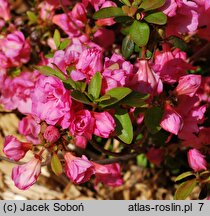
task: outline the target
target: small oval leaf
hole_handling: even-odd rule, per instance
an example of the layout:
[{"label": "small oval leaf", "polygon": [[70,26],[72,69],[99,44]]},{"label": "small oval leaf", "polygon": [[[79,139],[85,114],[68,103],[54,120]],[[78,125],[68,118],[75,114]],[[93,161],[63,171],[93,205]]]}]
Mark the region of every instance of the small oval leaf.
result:
[{"label": "small oval leaf", "polygon": [[148,15],[149,16],[144,17],[144,21],[145,20],[149,23],[160,25],[165,25],[167,22],[167,16],[162,12],[157,12],[153,13]]},{"label": "small oval leaf", "polygon": [[122,46],[122,54],[126,59],[130,57],[132,54],[134,50],[134,45],[135,45],[133,41],[133,39],[132,41],[129,35],[128,35],[123,39]]},{"label": "small oval leaf", "polygon": [[100,19],[113,17],[126,16],[126,15],[121,8],[115,7],[105,7],[107,8],[103,8],[96,12],[93,16],[94,19]]},{"label": "small oval leaf", "polygon": [[177,200],[185,200],[190,194],[193,190],[197,183],[196,179],[191,179],[193,180],[189,180],[185,182],[184,182],[178,186],[178,187],[175,193],[174,199]]},{"label": "small oval leaf", "polygon": [[63,170],[62,165],[56,153],[53,153],[53,155],[51,159],[51,167],[53,172],[58,176],[62,174]]},{"label": "small oval leaf", "polygon": [[140,8],[144,9],[146,11],[157,9],[161,7],[165,4],[166,0],[143,0],[143,1],[139,7]]},{"label": "small oval leaf", "polygon": [[67,38],[65,39],[60,43],[59,50],[63,50],[67,48],[71,42],[71,40]]},{"label": "small oval leaf", "polygon": [[116,134],[120,140],[127,144],[131,144],[131,143],[133,139],[133,128],[131,120],[129,115],[126,110],[120,109],[118,109],[115,114],[116,130]]},{"label": "small oval leaf", "polygon": [[77,101],[85,104],[90,105],[91,103],[85,94],[84,94],[77,90],[76,90],[72,92],[71,95],[72,98]]},{"label": "small oval leaf", "polygon": [[55,29],[53,37],[56,47],[59,48],[60,42],[61,37],[60,34],[59,30]]},{"label": "small oval leaf", "polygon": [[131,38],[137,45],[141,47],[146,46],[146,45],[148,42],[150,34],[150,28],[148,24],[143,22],[140,22],[135,20],[131,26],[129,32]]},{"label": "small oval leaf", "polygon": [[118,87],[114,88],[106,92],[107,93],[103,96],[102,97],[110,96],[110,99],[101,101],[99,104],[102,108],[112,105],[118,102],[124,98],[132,92],[133,91],[129,88],[123,87]]},{"label": "small oval leaf", "polygon": [[102,77],[101,73],[97,72],[92,78],[89,84],[88,89],[88,93],[93,96],[94,99],[98,99],[101,91],[102,79]]},{"label": "small oval leaf", "polygon": [[185,172],[181,174],[178,176],[177,177],[175,180],[175,182],[179,181],[187,177],[194,175],[193,172],[189,171],[187,172]]}]

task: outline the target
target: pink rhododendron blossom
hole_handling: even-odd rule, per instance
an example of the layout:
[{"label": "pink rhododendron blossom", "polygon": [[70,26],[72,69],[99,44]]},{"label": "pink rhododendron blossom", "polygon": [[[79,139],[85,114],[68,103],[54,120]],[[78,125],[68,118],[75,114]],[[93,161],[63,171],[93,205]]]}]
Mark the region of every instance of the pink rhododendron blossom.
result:
[{"label": "pink rhododendron blossom", "polygon": [[[92,48],[91,48],[84,50],[80,56],[79,60],[76,66],[76,69],[86,77],[87,81],[89,81],[96,72],[100,72],[101,71],[103,67],[102,62],[102,51],[94,47]],[[77,71],[74,72],[77,73]],[[71,74],[72,75],[73,71]],[[76,79],[75,81],[77,81]]]},{"label": "pink rhododendron blossom", "polygon": [[101,165],[93,162],[93,164],[95,168],[96,181],[95,183],[96,185],[100,182],[108,186],[110,186],[114,187],[119,186],[123,184],[123,181],[120,170],[120,165],[117,163],[110,164],[106,165]]},{"label": "pink rhododendron blossom", "polygon": [[202,80],[201,85],[197,93],[198,93],[198,95],[201,101],[210,102],[210,78],[209,76],[207,77],[202,77]]},{"label": "pink rhododendron blossom", "polygon": [[87,157],[83,155],[81,158],[74,156],[70,153],[69,152],[64,155],[65,161],[65,172],[67,176],[72,182],[77,184],[81,184],[85,182],[90,180],[91,176],[95,173],[94,168],[94,167],[91,162],[87,159]]},{"label": "pink rhododendron blossom", "polygon": [[114,132],[116,125],[114,120],[112,116],[107,112],[93,112],[93,116],[95,120],[94,134],[100,137],[107,138]]},{"label": "pink rhododendron blossom", "polygon": [[85,110],[81,110],[73,114],[71,121],[70,128],[69,128],[72,135],[76,135],[83,136],[88,140],[90,140],[92,137],[92,133],[93,135],[95,121],[90,112],[91,111]]},{"label": "pink rhododendron blossom", "polygon": [[155,63],[153,67],[153,68],[160,77],[161,79],[162,80],[168,83],[174,83],[178,81],[181,76],[186,75],[186,71],[194,69],[194,67],[188,63],[187,62],[187,57],[185,52],[181,51],[177,48],[175,50],[171,51],[168,45],[166,43],[163,47],[163,51],[156,51],[155,56]]},{"label": "pink rhododendron blossom", "polygon": [[0,0],[0,18],[2,18],[6,21],[10,20],[11,17],[10,12],[10,8],[8,0]]},{"label": "pink rhododendron blossom", "polygon": [[[187,33],[196,31],[198,26],[198,18],[199,16],[197,10],[198,5],[194,2],[193,1],[181,0],[177,0],[176,3],[177,4],[176,6],[174,1],[171,1],[168,8],[163,8],[163,13],[165,10],[166,15],[170,14],[171,17],[168,19],[166,32],[168,36],[173,35],[177,35],[180,33]],[[175,7],[176,9],[176,14],[175,11]],[[169,9],[169,11],[166,10]]]},{"label": "pink rhododendron blossom", "polygon": [[74,144],[78,147],[84,149],[85,149],[87,145],[87,141],[88,141],[86,137],[82,136],[76,135],[74,140]]},{"label": "pink rhododendron blossom", "polygon": [[177,3],[177,1],[175,0],[166,0],[166,2],[163,7],[160,8],[161,11],[169,17],[172,17],[176,15],[176,11],[178,6]]},{"label": "pink rhododendron blossom", "polygon": [[7,77],[4,81],[4,88],[0,90],[1,94],[0,101],[4,106],[6,108],[4,109],[13,110],[17,108],[21,113],[26,114],[30,114],[31,112],[32,102],[31,97],[34,90],[35,84],[40,75],[39,73],[35,72],[22,72],[21,74],[13,79],[9,77]]},{"label": "pink rhododendron blossom", "polygon": [[175,91],[177,95],[186,95],[193,96],[196,92],[200,86],[201,84],[201,75],[184,75],[186,76],[182,76],[179,80],[178,86],[176,87]]},{"label": "pink rhododendron blossom", "polygon": [[113,88],[117,87],[128,86],[130,83],[131,76],[133,75],[133,67],[129,62],[124,60],[120,55],[114,54],[113,54],[111,58],[105,58],[104,69],[103,73],[102,92],[103,94],[107,91]]},{"label": "pink rhododendron blossom", "polygon": [[86,7],[87,7],[89,3],[93,6],[96,11],[100,9],[98,8],[106,1],[104,0],[82,0],[82,2],[85,6]]},{"label": "pink rhododendron blossom", "polygon": [[44,135],[43,133],[45,140],[46,138],[46,141],[50,143],[54,143],[60,138],[60,134],[58,129],[54,126],[48,126],[44,132]]},{"label": "pink rhododendron blossom", "polygon": [[7,136],[5,139],[3,151],[6,156],[10,159],[13,160],[18,161],[24,157],[27,152],[28,151],[32,148],[32,144],[23,142],[21,142],[16,138],[13,136]]},{"label": "pink rhododendron blossom", "polygon": [[37,116],[39,119],[44,120],[49,124],[54,125],[57,123],[63,127],[61,128],[68,128],[69,126],[70,111],[71,103],[70,93],[64,88],[63,84],[58,78],[52,77],[44,77],[44,76],[38,80],[36,84],[34,92],[32,96],[32,110],[33,114]]},{"label": "pink rhododendron blossom", "polygon": [[183,121],[181,116],[169,105],[167,105],[164,112],[161,122],[160,121],[160,126],[165,130],[176,135],[177,135],[182,128],[183,124]]},{"label": "pink rhododendron blossom", "polygon": [[191,168],[196,172],[203,170],[206,170],[207,168],[207,161],[206,163],[205,157],[199,150],[195,149],[192,149],[188,151],[188,162]]},{"label": "pink rhododendron blossom", "polygon": [[40,132],[41,128],[40,124],[30,115],[29,115],[25,117],[19,122],[18,129],[19,133],[23,135],[25,135],[26,139],[34,144],[39,144],[40,142],[38,136]]},{"label": "pink rhododendron blossom", "polygon": [[25,190],[31,187],[37,180],[41,172],[41,160],[39,156],[38,155],[34,155],[36,156],[28,162],[22,165],[19,165],[13,168],[12,173],[12,178],[15,184],[15,186],[21,190]]},{"label": "pink rhododendron blossom", "polygon": [[134,89],[142,93],[150,93],[154,95],[161,93],[163,89],[163,85],[162,82],[159,77],[158,74],[155,73],[150,66],[147,60],[139,60],[138,64],[139,62],[138,70],[134,76],[132,80],[132,86],[134,86]]},{"label": "pink rhododendron blossom", "polygon": [[11,60],[13,65],[15,66],[19,66],[22,63],[26,63],[29,61],[30,55],[30,45],[26,39],[25,41],[25,38],[22,32],[18,31],[14,31],[13,33],[7,35],[7,37],[2,39],[1,40],[0,42],[2,51],[5,55],[7,57]]},{"label": "pink rhododendron blossom", "polygon": [[157,166],[159,166],[163,160],[164,158],[164,153],[163,149],[150,148],[146,155],[149,161]]},{"label": "pink rhododendron blossom", "polygon": [[53,6],[55,5],[50,4],[46,1],[41,2],[38,6],[38,7],[40,10],[40,18],[45,21],[49,21],[49,20],[51,21],[54,14],[55,7]]},{"label": "pink rhododendron blossom", "polygon": [[[110,26],[114,24],[115,24],[115,22],[113,18],[104,18],[106,19],[101,19],[97,20],[96,24],[99,26]],[[117,6],[114,2],[110,1],[105,1],[101,7],[100,9],[110,7],[117,7]]]}]

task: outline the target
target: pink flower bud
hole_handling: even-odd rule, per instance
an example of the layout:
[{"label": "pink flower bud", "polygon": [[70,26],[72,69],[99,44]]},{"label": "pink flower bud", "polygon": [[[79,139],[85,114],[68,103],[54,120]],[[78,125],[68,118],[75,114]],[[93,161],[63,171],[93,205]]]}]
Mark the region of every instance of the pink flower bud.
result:
[{"label": "pink flower bud", "polygon": [[54,126],[48,126],[45,131],[44,134],[44,138],[45,138],[47,142],[52,143],[56,142],[60,137],[60,134],[58,129]]},{"label": "pink flower bud", "polygon": [[0,0],[0,18],[2,18],[6,21],[7,21],[11,18],[9,5],[8,0]]},{"label": "pink flower bud", "polygon": [[93,116],[95,119],[95,123],[94,134],[101,137],[106,138],[108,138],[112,132],[114,132],[116,126],[115,122],[113,118],[108,112],[103,112],[99,113],[94,111]]},{"label": "pink flower bud", "polygon": [[157,166],[159,166],[163,160],[164,153],[163,150],[164,149],[160,149],[150,148],[146,155],[149,161]]},{"label": "pink flower bud", "polygon": [[199,150],[195,149],[192,149],[188,151],[188,162],[191,168],[196,172],[203,170],[206,170],[207,168],[207,163],[205,159],[205,156],[202,154],[201,154]]},{"label": "pink flower bud", "polygon": [[32,186],[37,180],[41,172],[41,160],[39,156],[38,155],[34,155],[36,156],[28,162],[22,165],[17,166],[13,168],[12,173],[12,178],[15,184],[15,186],[22,190],[25,190]]},{"label": "pink flower bud", "polygon": [[201,75],[195,75],[191,74],[193,75],[188,75],[182,76],[179,80],[178,86],[176,87],[175,91],[177,95],[186,95],[193,96],[196,92],[199,87],[200,87],[201,83]]},{"label": "pink flower bud", "polygon": [[74,142],[77,147],[84,149],[86,148],[87,142],[88,141],[87,138],[83,137],[85,136],[79,136],[78,134],[75,138]]},{"label": "pink flower bud", "polygon": [[67,176],[73,183],[80,184],[85,182],[89,180],[90,178],[94,173],[94,167],[91,162],[87,159],[87,157],[83,155],[81,158],[74,156],[70,153],[69,152],[64,155],[65,160],[65,171]]},{"label": "pink flower bud", "polygon": [[30,150],[32,148],[32,144],[28,143],[21,142],[16,138],[12,136],[7,136],[5,139],[3,151],[6,156],[10,159],[17,161],[18,161],[24,157],[28,150]]},{"label": "pink flower bud", "polygon": [[164,114],[161,121],[160,126],[165,130],[176,135],[177,135],[182,128],[183,124],[183,121],[181,116],[169,105],[167,105],[165,109]]},{"label": "pink flower bud", "polygon": [[95,168],[96,182],[95,181],[96,186],[99,182],[105,183],[103,184],[114,187],[119,186],[123,184],[123,180],[121,176],[120,169],[120,165],[117,163],[105,165],[101,165],[93,162]]}]

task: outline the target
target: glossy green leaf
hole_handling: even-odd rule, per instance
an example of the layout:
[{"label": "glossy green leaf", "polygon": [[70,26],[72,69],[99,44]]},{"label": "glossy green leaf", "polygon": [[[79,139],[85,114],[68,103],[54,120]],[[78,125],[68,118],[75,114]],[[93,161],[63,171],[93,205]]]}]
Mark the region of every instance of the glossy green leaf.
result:
[{"label": "glossy green leaf", "polygon": [[66,49],[71,42],[71,40],[67,38],[65,39],[61,42],[59,46],[59,50],[63,50]]},{"label": "glossy green leaf", "polygon": [[146,45],[148,42],[150,34],[150,28],[148,24],[143,22],[138,22],[140,21],[135,20],[131,26],[129,32],[129,34],[131,38],[137,45],[141,47],[146,46]]},{"label": "glossy green leaf", "polygon": [[193,180],[189,180],[185,182],[184,182],[178,186],[178,187],[175,193],[174,199],[177,200],[185,200],[190,194],[193,190],[197,183],[196,179],[191,179]]},{"label": "glossy green leaf", "polygon": [[143,154],[138,155],[137,158],[137,165],[142,167],[146,168],[147,166],[148,161],[146,155],[142,153]]},{"label": "glossy green leaf", "polygon": [[148,14],[150,15],[144,17],[144,21],[145,20],[149,23],[160,25],[165,25],[167,22],[167,16],[162,12],[154,12],[156,13]]},{"label": "glossy green leaf", "polygon": [[66,79],[65,76],[61,71],[50,68],[52,67],[46,66],[34,66],[35,69],[39,71],[43,74],[47,76],[54,76],[62,80],[63,81]]},{"label": "glossy green leaf", "polygon": [[161,128],[160,126],[160,122],[162,118],[163,112],[163,110],[159,107],[153,107],[151,108],[146,110],[145,115],[144,121],[146,126],[147,126],[148,130],[153,134],[157,133]]},{"label": "glossy green leaf", "polygon": [[142,4],[138,7],[141,8],[145,10],[146,11],[157,9],[161,7],[165,4],[166,0],[143,0]]},{"label": "glossy green leaf", "polygon": [[58,176],[62,174],[63,170],[62,165],[56,153],[53,153],[51,160],[51,167],[53,172]]},{"label": "glossy green leaf", "polygon": [[96,12],[93,16],[94,19],[100,19],[114,17],[126,16],[126,15],[122,10],[121,8],[115,7],[105,7],[107,8],[103,8]]},{"label": "glossy green leaf", "polygon": [[127,96],[127,97],[122,100],[122,104],[123,104],[133,107],[146,107],[149,105],[144,101],[148,99],[150,95],[148,94],[142,94],[138,92],[133,91],[132,93]]},{"label": "glossy green leaf", "polygon": [[94,99],[98,99],[101,91],[102,79],[101,73],[97,72],[92,78],[89,84],[88,88],[88,92]]},{"label": "glossy green leaf", "polygon": [[118,102],[124,98],[132,92],[133,91],[129,88],[123,87],[118,87],[114,88],[106,92],[105,96],[110,96],[110,99],[106,100],[103,101],[98,104],[103,108],[114,104]]},{"label": "glossy green leaf", "polygon": [[181,180],[187,177],[194,175],[193,172],[189,171],[187,172],[185,172],[181,174],[178,176],[177,177],[175,180],[176,182]]},{"label": "glossy green leaf", "polygon": [[133,128],[131,120],[129,115],[126,110],[120,109],[118,109],[115,114],[116,128],[116,134],[120,140],[122,140],[124,143],[129,144],[132,142],[133,138]]},{"label": "glossy green leaf", "polygon": [[55,44],[58,49],[61,41],[60,40],[61,38],[59,30],[55,29],[53,37],[54,41]]},{"label": "glossy green leaf", "polygon": [[126,59],[130,57],[132,54],[134,50],[134,45],[135,45],[133,41],[128,34],[123,40],[122,45],[122,54]]},{"label": "glossy green leaf", "polygon": [[181,50],[186,52],[188,50],[188,46],[186,42],[180,38],[175,36],[170,36],[169,38],[169,42],[173,44],[172,45],[180,49]]},{"label": "glossy green leaf", "polygon": [[82,103],[89,105],[91,104],[90,100],[88,99],[86,95],[77,90],[75,90],[71,93],[71,97],[75,100]]}]

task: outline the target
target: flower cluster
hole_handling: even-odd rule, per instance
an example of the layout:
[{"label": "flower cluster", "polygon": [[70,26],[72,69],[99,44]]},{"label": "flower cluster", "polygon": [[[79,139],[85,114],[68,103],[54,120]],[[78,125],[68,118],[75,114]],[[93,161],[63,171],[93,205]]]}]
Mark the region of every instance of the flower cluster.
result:
[{"label": "flower cluster", "polygon": [[[27,189],[35,183],[41,172],[41,166],[49,162],[54,173],[59,176],[64,172],[72,183],[81,184],[90,180],[95,175],[95,186],[100,182],[109,186],[118,186],[123,184],[119,163],[133,157],[143,154],[149,162],[159,167],[163,165],[167,167],[166,159],[174,156],[174,152],[189,150],[188,155],[189,166],[197,173],[197,182],[205,169],[207,180],[210,175],[204,154],[208,155],[210,120],[206,114],[210,111],[209,65],[203,67],[199,58],[209,46],[210,36],[210,23],[208,18],[210,14],[210,5],[208,0],[199,1],[195,0],[155,0],[153,5],[150,0],[140,1],[106,1],[102,0],[62,1],[53,0],[37,1],[36,7],[28,10],[26,21],[12,13],[11,6],[7,0],[0,0],[0,104],[7,110],[14,111],[22,114],[19,124],[18,131],[26,140],[21,142],[13,136],[6,136],[3,151],[7,158],[14,161],[18,161],[25,157],[27,151],[33,151],[34,157],[28,162],[13,168],[12,177],[16,186],[23,190]],[[114,143],[118,146],[117,152]],[[157,137],[163,137],[157,141]]]}]

